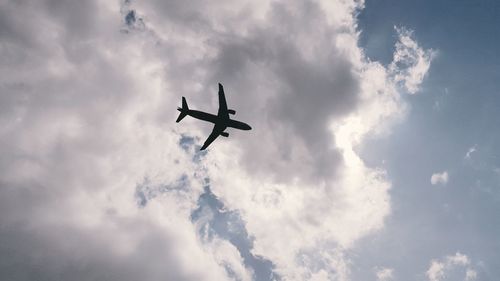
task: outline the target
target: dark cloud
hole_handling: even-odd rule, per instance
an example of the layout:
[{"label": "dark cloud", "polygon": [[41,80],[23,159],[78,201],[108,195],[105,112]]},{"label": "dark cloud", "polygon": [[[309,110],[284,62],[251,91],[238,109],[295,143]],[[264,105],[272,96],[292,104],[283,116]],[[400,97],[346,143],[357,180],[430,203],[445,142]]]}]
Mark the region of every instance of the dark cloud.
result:
[{"label": "dark cloud", "polygon": [[[321,9],[316,4],[286,4],[275,3],[267,15],[268,20],[261,26],[256,26],[245,36],[234,34],[222,37],[218,43],[218,55],[212,60],[210,68],[215,73],[211,76],[210,81],[227,81],[228,100],[243,113],[241,118],[247,118],[254,122],[255,133],[262,139],[262,143],[249,137],[250,141],[245,143],[245,162],[250,169],[259,172],[270,171],[281,181],[287,181],[291,175],[297,175],[301,178],[311,180],[320,180],[333,177],[340,159],[340,155],[333,145],[334,141],[328,127],[330,121],[352,111],[356,107],[359,91],[359,80],[355,73],[356,69],[346,57],[340,54],[338,49],[332,45],[337,35],[337,30],[329,26]],[[307,54],[307,47],[315,48],[314,57]],[[271,154],[274,161],[265,161]],[[266,73],[263,78],[259,73]]]},{"label": "dark cloud", "polygon": [[[168,62],[165,77],[177,83],[169,86],[174,93],[186,93],[190,107],[211,111],[207,104],[216,105],[216,87],[218,82],[224,83],[228,102],[237,112],[236,117],[249,122],[254,129],[250,135],[237,140],[242,144],[244,155],[241,161],[252,174],[270,176],[281,182],[288,182],[292,174],[304,181],[317,182],[334,178],[341,159],[328,126],[332,119],[341,117],[355,110],[359,102],[360,86],[359,70],[335,43],[345,27],[330,25],[324,11],[317,3],[303,2],[274,3],[265,11],[264,20],[254,20],[251,7],[230,10],[227,6],[203,1],[186,4],[175,1],[136,3],[138,10],[143,9],[155,25],[168,26],[170,30],[182,32],[198,38],[199,42],[191,48],[184,46],[180,50],[174,38],[161,41],[162,51],[158,54]],[[215,55],[198,57],[196,48],[215,50]],[[201,87],[193,90],[193,85],[201,83]],[[216,111],[216,106],[212,106],[212,111]],[[271,157],[274,161],[265,161]]]}]

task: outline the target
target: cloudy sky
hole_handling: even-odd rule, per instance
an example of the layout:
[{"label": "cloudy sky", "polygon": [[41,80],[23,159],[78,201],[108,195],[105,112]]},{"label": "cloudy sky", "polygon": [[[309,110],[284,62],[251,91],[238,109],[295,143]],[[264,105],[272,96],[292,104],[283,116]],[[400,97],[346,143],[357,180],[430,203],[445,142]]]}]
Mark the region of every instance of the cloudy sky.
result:
[{"label": "cloudy sky", "polygon": [[[498,48],[500,4],[493,0],[467,1],[318,0],[314,1],[195,1],[131,0],[117,1],[0,0],[0,280],[318,280],[430,280],[497,280],[500,273],[500,100],[499,96],[500,58],[495,54]],[[224,84],[228,105],[237,111],[235,118],[252,125],[253,131],[228,130],[230,137],[218,139],[204,152],[198,150],[212,129],[210,124],[187,117],[180,123],[175,123],[182,95],[191,108],[217,112],[217,82]]]}]

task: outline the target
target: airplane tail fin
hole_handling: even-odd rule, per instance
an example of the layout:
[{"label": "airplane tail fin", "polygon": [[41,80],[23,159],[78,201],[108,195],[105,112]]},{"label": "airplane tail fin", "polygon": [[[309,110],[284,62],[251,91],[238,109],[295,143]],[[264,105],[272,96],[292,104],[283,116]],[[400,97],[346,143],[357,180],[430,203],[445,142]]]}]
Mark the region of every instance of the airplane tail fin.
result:
[{"label": "airplane tail fin", "polygon": [[176,122],[180,122],[188,113],[189,110],[185,97],[182,97],[182,108],[180,107],[179,106],[177,110],[181,112],[180,113],[176,121]]}]

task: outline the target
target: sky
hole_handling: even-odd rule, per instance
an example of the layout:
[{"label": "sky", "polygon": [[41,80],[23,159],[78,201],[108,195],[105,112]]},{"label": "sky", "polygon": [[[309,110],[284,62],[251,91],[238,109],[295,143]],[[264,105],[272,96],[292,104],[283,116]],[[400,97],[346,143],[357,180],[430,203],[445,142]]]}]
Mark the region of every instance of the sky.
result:
[{"label": "sky", "polygon": [[[500,4],[494,1],[396,1],[390,0],[242,1],[116,1],[0,0],[0,279],[5,280],[339,280],[429,280],[496,280],[500,273],[500,167],[499,100],[500,60],[495,54],[498,43]],[[216,113],[218,83],[223,83],[229,108],[236,110],[235,118],[253,126],[251,131],[227,130],[229,138],[218,138],[206,151],[198,151],[212,128],[210,124],[188,117],[175,124],[182,95],[191,108]]]}]

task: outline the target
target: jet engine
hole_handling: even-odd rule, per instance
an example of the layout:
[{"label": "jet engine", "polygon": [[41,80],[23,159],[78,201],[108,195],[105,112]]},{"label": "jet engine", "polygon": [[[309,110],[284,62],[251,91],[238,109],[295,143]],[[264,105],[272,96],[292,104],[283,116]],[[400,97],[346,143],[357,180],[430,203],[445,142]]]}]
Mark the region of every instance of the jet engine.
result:
[{"label": "jet engine", "polygon": [[228,113],[233,115],[237,112],[236,111],[232,109],[228,109]]},{"label": "jet engine", "polygon": [[226,137],[230,136],[229,135],[229,133],[225,132],[221,132],[220,135]]}]

